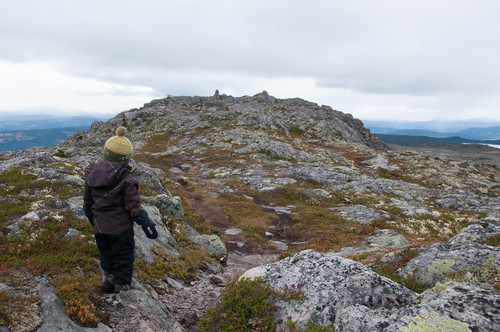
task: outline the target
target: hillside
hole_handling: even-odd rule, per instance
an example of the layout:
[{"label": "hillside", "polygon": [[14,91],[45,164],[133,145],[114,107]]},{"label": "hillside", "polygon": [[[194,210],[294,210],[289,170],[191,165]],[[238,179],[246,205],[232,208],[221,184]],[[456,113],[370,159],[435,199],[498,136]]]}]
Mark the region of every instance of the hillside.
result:
[{"label": "hillside", "polygon": [[[265,92],[252,96],[234,97],[216,94],[210,97],[167,97],[121,113],[105,122],[94,122],[88,131],[78,131],[59,146],[0,154],[0,187],[2,210],[0,217],[0,328],[5,325],[12,331],[68,329],[84,331],[82,324],[100,331],[185,331],[251,330],[279,329],[290,331],[408,331],[414,328],[442,328],[447,331],[496,331],[500,326],[500,285],[497,280],[500,260],[500,169],[492,165],[404,150],[393,150],[350,115],[300,99],[276,99]],[[134,148],[131,164],[140,183],[142,203],[156,222],[161,236],[156,241],[146,239],[139,227],[136,232],[135,290],[109,295],[100,292],[100,272],[96,263],[98,256],[89,225],[81,210],[84,166],[101,159],[102,146],[120,124],[126,127]],[[245,303],[245,299],[259,300],[262,305]],[[248,279],[233,283],[243,272]]]}]

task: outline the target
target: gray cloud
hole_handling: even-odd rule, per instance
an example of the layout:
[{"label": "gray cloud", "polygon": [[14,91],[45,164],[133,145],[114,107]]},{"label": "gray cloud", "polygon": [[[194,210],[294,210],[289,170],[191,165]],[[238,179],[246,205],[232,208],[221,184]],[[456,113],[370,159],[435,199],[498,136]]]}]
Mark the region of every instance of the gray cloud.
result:
[{"label": "gray cloud", "polygon": [[[216,88],[225,87],[235,92],[256,93],[265,89],[273,94],[272,87],[263,86],[257,91],[251,91],[259,81],[269,82],[291,78],[290,82],[308,78],[314,82],[310,96],[337,94],[341,91],[351,91],[352,98],[366,98],[362,107],[370,107],[369,102],[387,102],[387,97],[397,97],[399,108],[410,110],[418,99],[420,106],[435,112],[453,103],[452,97],[458,97],[464,107],[498,110],[499,100],[493,96],[500,87],[500,67],[496,64],[500,54],[500,23],[496,16],[500,9],[500,3],[494,0],[416,1],[359,1],[284,1],[153,1],[126,0],[122,1],[18,1],[0,2],[0,60],[18,63],[29,61],[48,62],[67,75],[129,86],[143,86],[153,88],[155,98],[165,93],[194,94],[213,92]],[[347,112],[363,114],[360,106],[346,101]],[[336,108],[335,99],[326,103]],[[118,87],[117,93],[127,93]],[[382,109],[385,105],[371,105]],[[485,106],[485,99],[492,104]],[[498,119],[500,115],[489,113]]]}]

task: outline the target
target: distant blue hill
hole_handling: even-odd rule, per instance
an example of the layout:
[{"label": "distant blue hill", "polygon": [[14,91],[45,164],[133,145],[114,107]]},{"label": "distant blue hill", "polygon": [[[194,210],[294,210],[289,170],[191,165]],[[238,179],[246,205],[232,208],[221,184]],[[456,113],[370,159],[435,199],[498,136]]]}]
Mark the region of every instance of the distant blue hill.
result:
[{"label": "distant blue hill", "polygon": [[20,114],[20,115],[5,113],[0,113],[0,131],[28,130],[39,129],[67,128],[72,127],[82,127],[89,126],[94,122],[100,120],[106,120],[113,116],[59,116],[44,114]]},{"label": "distant blue hill", "polygon": [[365,127],[375,134],[418,136],[422,136],[438,138],[456,137],[460,137],[473,140],[500,140],[500,124],[496,122],[442,122],[438,121],[416,122],[403,122],[363,121]]},{"label": "distant blue hill", "polygon": [[72,134],[79,130],[88,130],[90,126],[80,126],[60,128],[42,129],[22,130],[0,131],[0,152],[22,150],[35,147],[49,147],[56,146],[64,142]]},{"label": "distant blue hill", "polygon": [[437,138],[433,137],[423,136],[395,135],[378,134],[377,135],[380,139],[389,144],[405,146],[419,146],[436,147],[457,149],[482,150],[491,150],[491,148],[486,145],[500,145],[500,140],[475,140],[458,137]]}]

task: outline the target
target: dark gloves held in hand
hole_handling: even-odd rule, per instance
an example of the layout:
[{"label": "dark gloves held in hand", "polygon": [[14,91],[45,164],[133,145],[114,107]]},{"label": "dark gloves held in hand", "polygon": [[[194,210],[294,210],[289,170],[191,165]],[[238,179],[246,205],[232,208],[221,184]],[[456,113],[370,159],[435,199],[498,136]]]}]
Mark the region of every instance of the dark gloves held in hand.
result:
[{"label": "dark gloves held in hand", "polygon": [[134,223],[135,222],[142,227],[143,230],[147,237],[151,239],[155,239],[158,237],[158,233],[155,227],[155,223],[150,219],[146,211],[144,209],[140,215],[133,218]]},{"label": "dark gloves held in hand", "polygon": [[91,209],[84,206],[83,209],[83,210],[91,225],[94,226],[93,218],[93,214]]}]

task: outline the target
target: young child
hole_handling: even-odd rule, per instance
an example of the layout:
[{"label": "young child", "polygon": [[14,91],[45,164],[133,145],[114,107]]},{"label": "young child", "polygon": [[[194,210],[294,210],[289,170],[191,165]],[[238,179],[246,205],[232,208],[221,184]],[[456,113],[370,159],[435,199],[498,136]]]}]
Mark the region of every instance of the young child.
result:
[{"label": "young child", "polygon": [[141,225],[148,238],[154,239],[158,237],[154,222],[149,218],[147,212],[142,208],[138,191],[139,184],[132,174],[133,169],[128,164],[133,148],[131,143],[125,136],[127,129],[120,126],[116,131],[116,135],[108,139],[103,150],[103,161],[89,165],[85,170],[84,212],[94,229],[95,237],[100,255],[100,266],[103,271],[103,280],[102,291],[107,292],[113,292],[117,293],[123,290],[132,289],[131,285],[134,263],[134,250],[135,246],[134,237],[133,222]]}]

